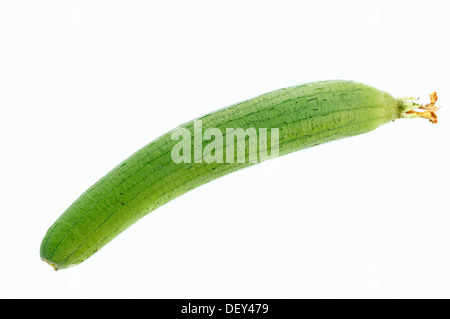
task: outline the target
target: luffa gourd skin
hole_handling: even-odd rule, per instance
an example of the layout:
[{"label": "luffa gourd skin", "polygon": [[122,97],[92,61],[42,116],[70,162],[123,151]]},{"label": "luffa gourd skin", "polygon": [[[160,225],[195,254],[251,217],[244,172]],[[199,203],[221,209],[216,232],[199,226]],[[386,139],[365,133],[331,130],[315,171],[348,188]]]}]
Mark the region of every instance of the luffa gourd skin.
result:
[{"label": "luffa gourd skin", "polygon": [[[261,147],[277,146],[279,156],[320,144],[368,132],[382,125],[401,118],[425,118],[436,124],[436,92],[431,95],[431,103],[422,106],[410,98],[396,99],[389,94],[367,85],[350,81],[332,80],[304,84],[278,90],[226,107],[184,124],[152,141],[125,160],[87,190],[60,216],[47,232],[41,244],[41,258],[57,270],[80,264],[142,217],[171,200],[197,187],[222,176],[267,159],[257,155],[255,161],[238,161],[235,153],[231,162],[227,155],[227,149],[230,145],[224,137],[221,149],[214,149],[214,161],[202,159],[202,152],[212,143],[210,139],[202,139],[204,132],[213,129],[226,133],[227,129],[252,129],[256,132],[270,132],[276,129],[278,133],[276,141],[271,134],[267,134],[265,146],[258,144],[255,149],[248,140],[242,150],[248,159],[262,151]],[[200,148],[191,146],[187,157],[190,161],[174,161],[174,151],[180,141],[173,138],[174,134],[183,130],[191,133],[189,137],[192,145],[201,140]],[[238,141],[232,139],[234,149],[239,150]],[[201,123],[200,134],[194,130],[197,123]]]}]

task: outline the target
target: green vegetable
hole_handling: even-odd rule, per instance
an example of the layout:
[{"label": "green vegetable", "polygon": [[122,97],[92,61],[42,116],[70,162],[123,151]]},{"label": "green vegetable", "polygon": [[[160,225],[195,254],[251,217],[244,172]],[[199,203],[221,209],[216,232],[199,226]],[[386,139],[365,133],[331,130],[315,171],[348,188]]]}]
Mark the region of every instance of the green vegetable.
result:
[{"label": "green vegetable", "polygon": [[[384,124],[400,118],[425,118],[437,123],[435,102],[438,97],[434,92],[431,96],[431,103],[423,106],[416,103],[412,98],[396,99],[387,93],[366,85],[350,81],[333,80],[306,84],[278,90],[224,108],[187,123],[161,136],[139,150],[111,171],[79,197],[48,230],[41,244],[41,258],[58,270],[81,263],[142,217],[171,200],[191,190],[212,180],[269,158],[263,153],[277,145],[279,156],[323,143],[368,132]],[[225,132],[234,128],[249,133],[240,148],[238,138],[229,139]],[[230,151],[231,145],[235,147],[235,155]],[[259,134],[259,139],[254,139],[253,133]],[[225,136],[213,135],[222,132]],[[259,142],[255,149],[255,141]],[[241,160],[245,153],[245,161]]]}]

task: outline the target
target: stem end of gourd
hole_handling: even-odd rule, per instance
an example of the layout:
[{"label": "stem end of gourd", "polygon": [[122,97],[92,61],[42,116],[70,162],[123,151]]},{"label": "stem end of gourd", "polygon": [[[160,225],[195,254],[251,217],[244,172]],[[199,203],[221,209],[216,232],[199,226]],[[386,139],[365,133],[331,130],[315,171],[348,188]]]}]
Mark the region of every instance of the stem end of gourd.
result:
[{"label": "stem end of gourd", "polygon": [[436,92],[434,92],[429,95],[430,99],[430,103],[423,105],[417,103],[415,98],[408,97],[400,99],[402,105],[401,118],[411,119],[412,118],[421,118],[428,119],[431,123],[435,124],[439,121],[436,113],[439,109],[436,104],[438,97]]}]

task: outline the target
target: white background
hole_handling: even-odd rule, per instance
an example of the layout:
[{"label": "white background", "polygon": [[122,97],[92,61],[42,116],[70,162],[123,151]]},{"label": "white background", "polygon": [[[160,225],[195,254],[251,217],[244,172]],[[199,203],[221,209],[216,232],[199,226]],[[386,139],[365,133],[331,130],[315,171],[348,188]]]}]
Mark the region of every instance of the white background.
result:
[{"label": "white background", "polygon": [[[448,198],[450,171],[449,118],[450,98],[450,1],[440,1],[87,1],[0,1],[0,298],[434,298],[450,297],[450,214]],[[416,96],[426,102],[432,90],[439,94],[439,124],[433,125],[424,120],[398,120],[370,133],[301,151],[237,172],[183,195],[142,219],[84,263],[74,268],[56,272],[40,260],[39,248],[43,235],[59,215],[85,190],[117,164],[151,140],[182,123],[222,107],[276,89],[312,81],[331,79],[348,79],[370,84],[397,97]]]}]

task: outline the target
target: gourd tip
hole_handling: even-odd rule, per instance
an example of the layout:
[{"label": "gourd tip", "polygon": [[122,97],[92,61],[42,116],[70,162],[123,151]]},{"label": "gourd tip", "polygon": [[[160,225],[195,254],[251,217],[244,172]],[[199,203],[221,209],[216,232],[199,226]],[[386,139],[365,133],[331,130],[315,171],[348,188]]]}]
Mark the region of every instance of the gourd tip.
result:
[{"label": "gourd tip", "polygon": [[403,105],[405,109],[401,116],[404,118],[421,118],[428,119],[431,123],[435,124],[438,122],[438,118],[436,112],[441,108],[436,106],[436,104],[438,97],[437,93],[435,91],[429,95],[430,99],[430,103],[423,105],[418,104],[414,102],[409,98],[402,99]]},{"label": "gourd tip", "polygon": [[48,261],[49,260],[43,259],[42,260],[51,266],[52,266],[52,268],[56,271],[60,270],[59,269],[57,265],[53,263]]}]

